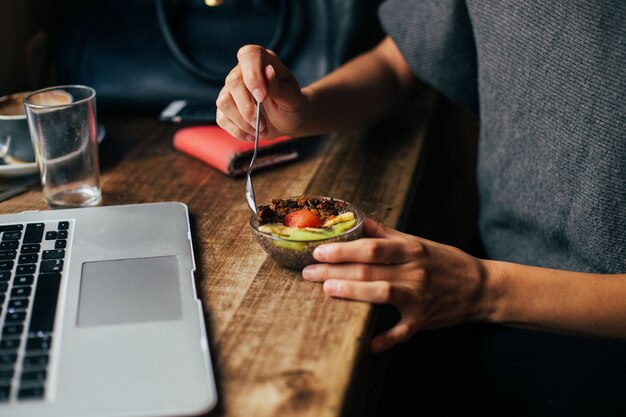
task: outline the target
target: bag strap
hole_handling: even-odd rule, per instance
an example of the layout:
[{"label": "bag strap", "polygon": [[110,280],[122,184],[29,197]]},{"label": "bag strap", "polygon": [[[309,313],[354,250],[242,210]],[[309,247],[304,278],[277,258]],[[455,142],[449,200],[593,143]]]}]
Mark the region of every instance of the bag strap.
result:
[{"label": "bag strap", "polygon": [[[170,51],[179,64],[190,73],[204,80],[214,83],[223,83],[225,75],[216,71],[202,67],[197,64],[186,55],[180,47],[173,33],[168,20],[165,8],[165,0],[155,0],[156,9],[159,26],[164,39]],[[281,0],[280,3],[279,15],[277,27],[267,48],[271,50],[276,50],[285,29],[287,22],[287,4],[290,0]]]}]

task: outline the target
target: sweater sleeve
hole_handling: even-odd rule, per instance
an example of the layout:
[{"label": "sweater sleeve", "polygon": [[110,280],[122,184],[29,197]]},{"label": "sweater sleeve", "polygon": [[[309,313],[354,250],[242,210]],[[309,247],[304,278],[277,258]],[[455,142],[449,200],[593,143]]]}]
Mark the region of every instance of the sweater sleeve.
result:
[{"label": "sweater sleeve", "polygon": [[422,81],[432,86],[454,102],[474,112],[478,111],[477,69],[476,50],[470,17],[464,0],[388,0],[379,8],[379,16],[385,32],[392,38],[415,73]]}]

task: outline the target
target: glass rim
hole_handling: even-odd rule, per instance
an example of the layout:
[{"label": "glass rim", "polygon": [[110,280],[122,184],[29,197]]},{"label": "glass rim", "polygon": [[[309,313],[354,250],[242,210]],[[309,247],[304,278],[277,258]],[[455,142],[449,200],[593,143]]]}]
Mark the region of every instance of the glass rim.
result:
[{"label": "glass rim", "polygon": [[[48,109],[63,108],[71,106],[85,102],[92,99],[96,96],[96,91],[91,87],[83,85],[77,84],[69,84],[67,85],[62,85],[49,87],[37,90],[31,93],[24,97],[23,102],[26,107],[33,109]],[[34,104],[28,102],[35,95],[49,91],[58,90],[65,90],[71,88],[89,90],[89,96],[79,100],[64,104],[54,104],[50,105]]]}]

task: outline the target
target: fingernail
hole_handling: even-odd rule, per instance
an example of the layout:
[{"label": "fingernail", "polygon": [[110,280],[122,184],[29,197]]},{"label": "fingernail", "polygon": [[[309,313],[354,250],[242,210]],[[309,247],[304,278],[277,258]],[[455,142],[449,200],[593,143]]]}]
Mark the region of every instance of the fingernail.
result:
[{"label": "fingernail", "polygon": [[316,271],[316,267],[314,266],[308,266],[302,270],[302,275],[305,280],[313,280],[315,279]]},{"label": "fingernail", "polygon": [[249,142],[253,142],[255,139],[255,137],[249,134],[248,134],[245,136],[245,140]]},{"label": "fingernail", "polygon": [[325,260],[329,253],[329,248],[323,245],[316,248],[315,249],[313,253],[313,256],[315,259],[320,261]]},{"label": "fingernail", "polygon": [[263,93],[261,89],[257,88],[252,91],[252,94],[256,101],[258,102],[262,102],[263,98],[264,98]]},{"label": "fingernail", "polygon": [[337,281],[329,280],[324,283],[323,287],[326,293],[331,295],[336,294],[339,290],[339,284]]}]

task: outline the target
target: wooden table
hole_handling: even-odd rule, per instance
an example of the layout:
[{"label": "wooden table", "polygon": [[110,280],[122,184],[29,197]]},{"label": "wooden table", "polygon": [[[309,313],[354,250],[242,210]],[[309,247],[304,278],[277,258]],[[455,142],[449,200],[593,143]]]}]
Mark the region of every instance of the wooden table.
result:
[{"label": "wooden table", "polygon": [[[362,415],[361,406],[367,406],[357,387],[364,381],[354,381],[367,350],[375,309],[369,304],[331,299],[325,296],[320,285],[303,281],[299,272],[284,269],[271,260],[256,243],[248,225],[249,211],[244,196],[243,178],[231,178],[171,148],[171,139],[175,128],[150,119],[105,118],[107,136],[100,149],[103,196],[105,205],[163,201],[181,201],[188,205],[192,219],[199,291],[204,304],[220,400],[218,407],[211,415],[230,416],[316,416]],[[267,202],[269,198],[307,194],[332,196],[352,202],[373,218],[391,226],[401,226],[416,174],[420,153],[437,98],[430,92],[424,92],[411,116],[403,120],[387,121],[365,131],[336,134],[326,138],[310,138],[304,156],[297,162],[256,173],[254,180],[258,202]],[[0,204],[1,213],[45,208],[40,190],[36,188]]]}]

